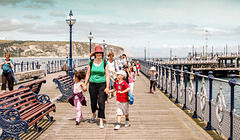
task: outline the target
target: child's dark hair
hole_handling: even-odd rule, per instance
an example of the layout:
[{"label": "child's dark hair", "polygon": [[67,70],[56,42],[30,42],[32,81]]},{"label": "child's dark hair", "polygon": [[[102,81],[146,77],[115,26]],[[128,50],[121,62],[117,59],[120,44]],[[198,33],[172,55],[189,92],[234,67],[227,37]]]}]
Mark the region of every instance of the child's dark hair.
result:
[{"label": "child's dark hair", "polygon": [[78,78],[80,80],[85,78],[86,74],[86,72],[82,70],[75,72],[74,76]]},{"label": "child's dark hair", "polygon": [[123,65],[123,67],[124,69],[129,67],[127,66],[129,65],[124,64],[126,65]]},{"label": "child's dark hair", "polygon": [[133,73],[134,71],[132,66],[131,66],[129,68]]}]

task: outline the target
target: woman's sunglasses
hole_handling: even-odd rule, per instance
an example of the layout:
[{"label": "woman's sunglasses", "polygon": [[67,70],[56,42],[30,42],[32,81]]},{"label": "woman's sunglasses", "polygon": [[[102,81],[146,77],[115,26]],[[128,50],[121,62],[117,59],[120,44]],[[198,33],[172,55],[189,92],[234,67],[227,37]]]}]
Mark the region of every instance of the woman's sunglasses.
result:
[{"label": "woman's sunglasses", "polygon": [[96,52],[96,54],[102,54],[102,52]]}]

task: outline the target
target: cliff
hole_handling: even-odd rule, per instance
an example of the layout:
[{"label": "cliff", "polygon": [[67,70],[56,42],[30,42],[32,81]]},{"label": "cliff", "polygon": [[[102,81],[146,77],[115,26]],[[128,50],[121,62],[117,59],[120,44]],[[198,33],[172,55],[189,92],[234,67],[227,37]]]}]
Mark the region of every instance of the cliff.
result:
[{"label": "cliff", "polygon": [[[11,55],[11,57],[60,57],[64,57],[69,56],[69,42],[57,41],[24,41],[4,40],[0,40],[0,57],[4,57],[4,53],[9,52]],[[73,42],[72,45],[72,53],[73,57],[89,57],[89,51],[90,49],[89,42]],[[111,53],[111,48],[115,55],[115,57],[117,57],[122,54],[125,50],[121,47],[112,45],[107,45],[106,50],[107,55],[110,51]],[[92,43],[92,53],[94,50],[95,46],[99,45],[102,46],[102,44],[94,43]]]}]

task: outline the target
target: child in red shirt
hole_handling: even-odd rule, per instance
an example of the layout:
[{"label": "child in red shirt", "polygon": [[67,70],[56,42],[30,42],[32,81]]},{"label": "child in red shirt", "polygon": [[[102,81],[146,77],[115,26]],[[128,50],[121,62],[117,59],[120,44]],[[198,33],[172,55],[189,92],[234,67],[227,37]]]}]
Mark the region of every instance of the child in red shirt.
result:
[{"label": "child in red shirt", "polygon": [[126,121],[125,125],[126,127],[130,126],[129,121],[129,108],[128,97],[128,93],[130,90],[129,84],[124,80],[123,80],[126,76],[126,72],[121,70],[122,71],[117,72],[117,79],[114,83],[114,89],[108,92],[111,93],[117,91],[116,94],[116,104],[117,108],[116,112],[117,118],[117,124],[114,128],[114,130],[116,130],[120,129],[121,125],[121,116],[124,115],[125,115]]}]

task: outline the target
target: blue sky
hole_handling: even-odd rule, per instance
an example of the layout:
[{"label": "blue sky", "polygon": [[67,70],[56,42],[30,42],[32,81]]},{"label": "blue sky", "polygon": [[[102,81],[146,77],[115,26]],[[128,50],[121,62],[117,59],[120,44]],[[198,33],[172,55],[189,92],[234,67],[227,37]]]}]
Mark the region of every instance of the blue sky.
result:
[{"label": "blue sky", "polygon": [[149,42],[151,57],[169,57],[169,49],[173,48],[173,54],[182,57],[186,56],[188,52],[191,52],[193,44],[198,52],[202,51],[202,47],[205,43],[204,33],[207,29],[210,34],[208,41],[208,53],[214,46],[214,51],[223,51],[227,43],[228,47],[228,52],[237,50],[237,47],[240,43],[240,9],[240,1],[236,0],[146,0],[67,0],[0,0],[0,39],[13,40],[30,40],[53,41],[69,41],[69,27],[65,21],[70,10],[73,10],[73,14],[77,21],[73,28],[73,41],[89,42],[87,36],[91,30],[94,36],[93,42],[100,43],[105,39],[108,44],[117,45],[123,47],[128,54],[138,57],[143,57],[144,47],[147,47]]}]

